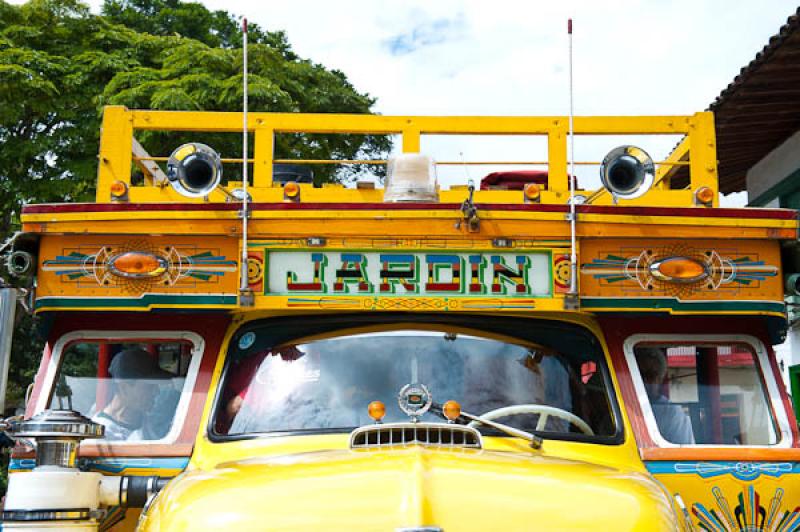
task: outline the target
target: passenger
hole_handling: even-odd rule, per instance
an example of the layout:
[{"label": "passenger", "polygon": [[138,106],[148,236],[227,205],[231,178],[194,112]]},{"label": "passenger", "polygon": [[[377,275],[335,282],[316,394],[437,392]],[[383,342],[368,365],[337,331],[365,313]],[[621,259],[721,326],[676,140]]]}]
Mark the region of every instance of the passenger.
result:
[{"label": "passenger", "polygon": [[[502,346],[500,351],[493,354],[477,365],[471,361],[469,371],[471,378],[469,384],[470,396],[479,400],[473,408],[477,408],[481,413],[510,405],[531,404],[550,406],[572,412],[572,399],[568,370],[556,352],[540,348],[523,348],[519,346]],[[555,417],[551,417],[548,423],[548,430],[561,431],[569,428]]]},{"label": "passenger", "polygon": [[145,439],[142,431],[160,387],[157,381],[168,379],[172,376],[159,368],[157,362],[150,353],[140,348],[128,348],[115,355],[109,367],[109,372],[112,378],[112,398],[104,408],[93,416],[91,420],[105,426],[105,439],[119,441]]},{"label": "passenger", "polygon": [[[262,365],[269,355],[279,356],[281,361],[292,362],[300,359],[306,354],[293,345],[285,345],[271,350],[266,350],[243,359],[229,369],[230,374],[226,388],[225,403],[225,411],[227,418],[227,423],[229,427],[239,412],[256,376]],[[226,432],[229,428],[225,427],[222,432]]]},{"label": "passenger", "polygon": [[236,394],[228,403],[228,413],[232,415],[230,433],[320,429],[348,428],[374,422],[368,417],[367,406],[386,386],[381,364],[367,362],[372,356],[352,354],[352,344],[334,342],[320,342],[298,346],[282,346],[270,352],[272,356],[258,355],[259,364],[250,375],[250,381],[243,393]]},{"label": "passenger", "polygon": [[[309,346],[284,345],[255,355],[233,368],[228,386],[233,397],[227,401],[226,412],[231,417],[230,433],[257,432],[285,430],[288,421],[292,422],[292,429],[308,428],[302,423],[297,422],[299,416],[293,409],[303,407],[308,408],[316,404],[320,388],[318,384],[320,378],[319,357],[317,353],[310,353]],[[291,409],[286,405],[292,405]]]},{"label": "passenger", "polygon": [[695,442],[691,421],[680,405],[672,403],[662,393],[662,387],[665,381],[667,370],[667,361],[664,349],[656,347],[640,347],[635,350],[636,358],[641,376],[661,435],[669,442],[679,444],[694,444]]}]

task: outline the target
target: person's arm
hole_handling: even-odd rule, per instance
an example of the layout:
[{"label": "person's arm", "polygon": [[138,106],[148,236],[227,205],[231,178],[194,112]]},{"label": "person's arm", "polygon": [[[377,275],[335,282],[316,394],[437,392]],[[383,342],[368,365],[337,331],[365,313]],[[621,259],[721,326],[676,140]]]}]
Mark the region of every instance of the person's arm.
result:
[{"label": "person's arm", "polygon": [[690,445],[695,443],[690,417],[683,410],[681,406],[671,403],[665,399],[661,401],[654,401],[651,406],[656,419],[659,431],[664,438],[671,443],[682,445]]},{"label": "person's arm", "polygon": [[228,419],[232,420],[238,413],[241,408],[243,401],[244,391],[234,396],[234,397],[229,400],[226,406],[226,412]]}]

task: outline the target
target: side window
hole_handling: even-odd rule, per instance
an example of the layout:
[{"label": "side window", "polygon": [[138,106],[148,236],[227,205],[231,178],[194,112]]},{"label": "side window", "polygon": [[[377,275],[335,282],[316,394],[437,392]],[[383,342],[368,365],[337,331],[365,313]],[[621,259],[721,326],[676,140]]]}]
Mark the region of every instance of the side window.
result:
[{"label": "side window", "polygon": [[61,352],[59,369],[54,381],[48,408],[75,410],[105,426],[105,441],[155,441],[167,439],[178,420],[177,415],[182,395],[190,393],[192,384],[186,381],[192,363],[192,344],[185,341],[156,340],[137,343],[112,343],[92,341],[70,343]]},{"label": "side window", "polygon": [[634,345],[632,355],[644,393],[642,399],[652,414],[661,437],[668,442],[675,444],[738,445],[772,445],[778,442],[778,433],[756,354],[748,344],[738,343],[691,344],[662,342],[642,342]]}]

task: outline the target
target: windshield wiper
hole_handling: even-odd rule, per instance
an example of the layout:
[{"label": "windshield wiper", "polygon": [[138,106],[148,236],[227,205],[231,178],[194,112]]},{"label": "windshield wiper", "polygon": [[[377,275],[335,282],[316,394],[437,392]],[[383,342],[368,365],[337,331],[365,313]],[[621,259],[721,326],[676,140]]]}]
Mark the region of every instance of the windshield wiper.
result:
[{"label": "windshield wiper", "polygon": [[[505,433],[512,436],[524,439],[530,442],[530,446],[534,449],[542,449],[543,438],[535,434],[525,431],[491,420],[486,419],[467,413],[462,410],[458,419],[462,424],[466,424],[460,418],[464,418],[468,420],[480,423]],[[431,412],[443,418],[447,419],[444,415],[442,405],[434,402],[431,406]]]}]

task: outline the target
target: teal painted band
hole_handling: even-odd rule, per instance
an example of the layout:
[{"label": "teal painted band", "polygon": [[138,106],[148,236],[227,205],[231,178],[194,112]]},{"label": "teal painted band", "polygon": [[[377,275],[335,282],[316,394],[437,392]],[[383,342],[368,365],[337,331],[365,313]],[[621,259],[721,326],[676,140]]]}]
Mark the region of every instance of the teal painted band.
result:
[{"label": "teal painted band", "polygon": [[[184,470],[187,466],[189,461],[188,457],[167,458],[163,457],[138,457],[134,458],[120,457],[99,457],[95,458],[79,458],[79,468],[88,471],[97,471],[118,474],[126,471],[142,469]],[[35,459],[26,459],[12,458],[8,467],[12,471],[22,471],[29,470],[35,467]]]},{"label": "teal painted band", "polygon": [[692,461],[649,461],[644,463],[651,474],[694,474],[704,478],[711,478],[726,475],[731,475],[739,480],[752,481],[763,475],[777,478],[786,475],[795,475],[800,474],[800,462],[759,462],[743,461],[739,462],[719,461],[696,462]]},{"label": "teal painted band", "polygon": [[586,309],[609,310],[618,311],[622,309],[633,311],[640,310],[665,310],[699,312],[729,311],[746,312],[767,312],[784,313],[786,304],[780,302],[740,301],[681,301],[674,298],[581,298],[581,308]]},{"label": "teal painted band", "polygon": [[74,307],[111,308],[145,307],[164,305],[179,305],[194,306],[203,305],[236,306],[238,302],[237,296],[233,295],[174,295],[149,294],[134,298],[62,298],[48,297],[37,300],[34,308],[70,308]]}]

